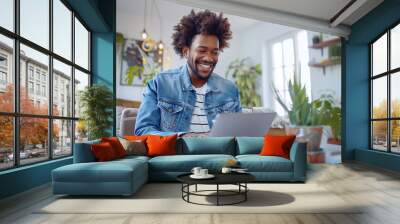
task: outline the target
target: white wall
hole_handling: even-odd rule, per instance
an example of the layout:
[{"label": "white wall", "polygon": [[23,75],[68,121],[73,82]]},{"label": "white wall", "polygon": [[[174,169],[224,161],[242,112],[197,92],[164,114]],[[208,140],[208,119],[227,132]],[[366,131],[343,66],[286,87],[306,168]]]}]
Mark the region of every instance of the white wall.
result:
[{"label": "white wall", "polygon": [[[324,73],[322,68],[310,67],[310,72],[312,95],[312,99],[318,99],[322,94],[327,93],[332,94],[339,104],[341,100],[341,64],[337,64],[339,65],[327,66]],[[310,61],[320,62],[322,60],[328,58],[328,47],[323,48],[323,52],[321,55],[321,49],[309,49]],[[312,45],[312,37],[315,35],[319,35],[319,33],[313,32],[308,32],[309,45]],[[325,34],[323,36],[323,40],[327,40],[332,39],[337,37]]]}]

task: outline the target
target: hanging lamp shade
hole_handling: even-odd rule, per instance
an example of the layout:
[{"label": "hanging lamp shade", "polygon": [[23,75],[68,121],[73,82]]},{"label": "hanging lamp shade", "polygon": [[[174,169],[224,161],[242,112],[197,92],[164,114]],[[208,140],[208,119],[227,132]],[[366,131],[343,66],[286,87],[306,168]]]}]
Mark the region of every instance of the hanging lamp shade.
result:
[{"label": "hanging lamp shade", "polygon": [[145,29],[144,28],[141,34],[142,39],[144,40],[148,38],[148,35]]},{"label": "hanging lamp shade", "polygon": [[164,45],[162,41],[160,40],[158,44],[158,48],[159,50],[163,50],[164,49]]}]

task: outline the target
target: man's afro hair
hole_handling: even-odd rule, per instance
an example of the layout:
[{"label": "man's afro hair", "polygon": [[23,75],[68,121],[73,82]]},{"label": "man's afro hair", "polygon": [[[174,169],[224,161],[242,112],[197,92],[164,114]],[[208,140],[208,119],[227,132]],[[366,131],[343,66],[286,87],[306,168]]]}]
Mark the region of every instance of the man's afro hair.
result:
[{"label": "man's afro hair", "polygon": [[184,16],[180,21],[174,28],[174,32],[172,36],[174,49],[176,53],[182,57],[184,56],[182,50],[185,47],[190,47],[193,39],[195,35],[199,34],[210,35],[214,35],[218,37],[219,43],[219,48],[221,51],[225,48],[229,46],[228,40],[232,38],[232,33],[230,29],[230,24],[227,18],[224,18],[222,12],[218,15],[208,10],[202,11],[195,13],[193,9],[189,15]]}]

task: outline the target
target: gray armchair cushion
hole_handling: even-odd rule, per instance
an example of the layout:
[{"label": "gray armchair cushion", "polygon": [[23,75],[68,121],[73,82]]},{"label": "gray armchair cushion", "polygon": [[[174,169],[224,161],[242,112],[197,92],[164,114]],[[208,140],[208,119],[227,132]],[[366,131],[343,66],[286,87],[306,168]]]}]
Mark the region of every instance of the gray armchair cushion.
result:
[{"label": "gray armchair cushion", "polygon": [[120,133],[119,135],[123,137],[123,136],[128,135],[134,135],[134,133],[136,118],[138,111],[138,109],[136,108],[127,108],[123,110],[121,114],[120,125]]}]

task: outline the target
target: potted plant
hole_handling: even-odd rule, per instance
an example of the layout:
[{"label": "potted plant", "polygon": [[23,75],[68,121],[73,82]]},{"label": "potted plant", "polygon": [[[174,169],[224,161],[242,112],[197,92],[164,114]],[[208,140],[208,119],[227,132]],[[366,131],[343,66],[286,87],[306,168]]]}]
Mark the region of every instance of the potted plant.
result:
[{"label": "potted plant", "polygon": [[331,127],[333,136],[332,137],[328,139],[328,143],[331,144],[336,144],[340,145],[341,143],[341,120],[342,122],[341,114],[341,108],[337,106],[335,106],[336,104],[334,99],[332,95],[328,94],[323,94],[320,98],[312,102],[314,103],[316,108],[319,108],[319,123],[325,125],[327,125]]},{"label": "potted plant", "polygon": [[82,109],[81,119],[85,122],[81,122],[81,124],[85,124],[87,126],[88,136],[89,140],[91,140],[106,136],[110,136],[108,130],[112,125],[112,120],[113,110],[114,104],[113,95],[109,88],[104,85],[100,84],[96,84],[91,86],[86,87],[83,91],[79,93],[79,105]]},{"label": "potted plant", "polygon": [[328,51],[329,59],[330,60],[332,64],[340,64],[341,62],[341,44],[339,43],[340,44],[335,44],[328,47]]},{"label": "potted plant", "polygon": [[288,85],[289,93],[291,100],[291,105],[286,105],[283,100],[278,90],[274,87],[273,87],[277,100],[279,103],[287,113],[291,124],[286,130],[287,134],[292,134],[296,135],[298,140],[307,142],[307,150],[312,158],[308,157],[310,162],[314,161],[323,162],[323,155],[321,151],[320,146],[323,130],[322,125],[330,125],[334,131],[335,136],[340,136],[340,130],[341,112],[340,107],[335,106],[334,103],[333,97],[327,94],[315,100],[311,101],[307,95],[306,89],[294,75],[294,79],[289,81]]},{"label": "potted plant", "polygon": [[314,35],[312,38],[312,42],[314,45],[320,43],[321,41],[321,39],[319,35]]},{"label": "potted plant", "polygon": [[237,86],[239,90],[240,97],[242,106],[247,107],[256,107],[261,105],[261,97],[256,91],[256,86],[257,80],[261,74],[261,65],[257,64],[255,65],[251,63],[250,58],[245,58],[241,59],[237,59],[231,62],[229,66],[226,74],[230,76],[234,79]]},{"label": "potted plant", "polygon": [[291,105],[286,105],[280,95],[279,91],[275,88],[273,88],[278,102],[287,113],[291,124],[289,127],[286,127],[287,134],[295,134],[298,138],[298,140],[302,140],[307,141],[307,147],[308,151],[319,151],[319,149],[322,133],[322,127],[316,125],[319,124],[315,109],[310,101],[306,91],[305,86],[302,86],[299,80],[295,76],[294,81],[290,80],[288,84],[289,93],[291,100]]}]

